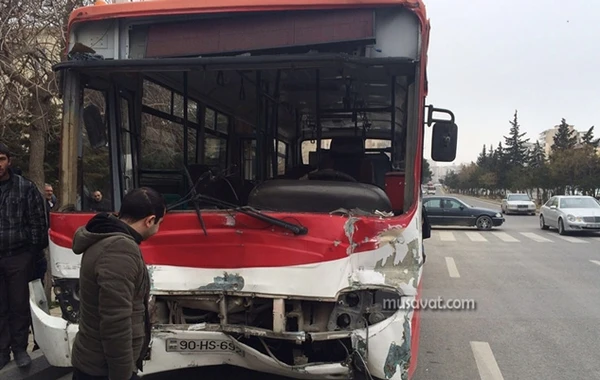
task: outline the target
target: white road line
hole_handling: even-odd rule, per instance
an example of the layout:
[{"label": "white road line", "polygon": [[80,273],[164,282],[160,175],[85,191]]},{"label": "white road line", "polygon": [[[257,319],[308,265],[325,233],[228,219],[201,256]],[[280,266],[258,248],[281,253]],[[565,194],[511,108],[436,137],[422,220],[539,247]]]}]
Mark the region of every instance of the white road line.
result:
[{"label": "white road line", "polygon": [[595,260],[591,260],[589,261],[595,264],[600,265],[600,261]]},{"label": "white road line", "polygon": [[450,278],[460,278],[460,276],[455,262],[453,258],[451,257],[445,257],[446,262]]},{"label": "white road line", "polygon": [[441,241],[456,241],[456,240],[453,233],[450,231],[439,231],[439,237]]},{"label": "white road line", "polygon": [[465,233],[469,238],[471,241],[478,242],[482,242],[487,241],[487,239],[477,232],[465,232]]},{"label": "white road line", "polygon": [[528,232],[521,232],[522,235],[533,240],[537,242],[552,242],[552,240],[545,238],[534,233]]},{"label": "white road line", "polygon": [[557,237],[558,237],[566,241],[573,243],[589,243],[586,241],[581,239],[573,238],[575,237],[557,235]]},{"label": "white road line", "polygon": [[502,380],[504,379],[501,373],[490,346],[487,342],[472,342],[470,342],[481,380]]},{"label": "white road line", "polygon": [[504,232],[492,232],[493,234],[501,240],[505,242],[519,242],[519,240],[508,234]]}]

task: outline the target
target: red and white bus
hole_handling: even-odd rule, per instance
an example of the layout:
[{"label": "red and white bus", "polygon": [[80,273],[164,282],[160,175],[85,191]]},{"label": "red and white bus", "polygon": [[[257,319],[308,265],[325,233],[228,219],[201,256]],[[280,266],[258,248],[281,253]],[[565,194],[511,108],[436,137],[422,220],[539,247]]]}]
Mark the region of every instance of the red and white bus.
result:
[{"label": "red and white bus", "polygon": [[[61,79],[63,108],[59,211],[51,213],[50,252],[53,287],[63,316],[51,316],[39,281],[31,282],[31,305],[36,339],[51,366],[70,367],[71,344],[78,330],[78,282],[80,258],[71,251],[73,233],[100,209],[91,195],[100,190],[104,209],[118,211],[123,194],[135,187],[150,186],[163,193],[171,206],[159,233],[141,246],[150,273],[153,332],[151,349],[144,363],[143,375],[189,367],[227,364],[301,379],[350,378],[410,379],[416,366],[419,330],[418,312],[407,306],[420,297],[423,264],[420,178],[425,129],[432,126],[432,159],[452,162],[456,153],[457,129],[452,112],[425,105],[429,23],[421,0],[229,0],[221,1],[161,0],[95,5],[74,10],[68,24],[68,60],[54,66]],[[449,115],[438,121],[432,117],[436,111]]]}]

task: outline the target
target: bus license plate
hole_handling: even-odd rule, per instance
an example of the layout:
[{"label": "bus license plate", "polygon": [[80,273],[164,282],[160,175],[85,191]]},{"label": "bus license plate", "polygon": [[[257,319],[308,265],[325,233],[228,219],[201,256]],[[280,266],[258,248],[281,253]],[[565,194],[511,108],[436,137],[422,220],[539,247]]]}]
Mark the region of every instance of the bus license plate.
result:
[{"label": "bus license plate", "polygon": [[166,341],[166,352],[187,352],[191,353],[196,352],[202,352],[206,353],[215,352],[238,352],[239,350],[232,341],[226,340],[217,340],[195,339],[181,339],[171,338]]}]

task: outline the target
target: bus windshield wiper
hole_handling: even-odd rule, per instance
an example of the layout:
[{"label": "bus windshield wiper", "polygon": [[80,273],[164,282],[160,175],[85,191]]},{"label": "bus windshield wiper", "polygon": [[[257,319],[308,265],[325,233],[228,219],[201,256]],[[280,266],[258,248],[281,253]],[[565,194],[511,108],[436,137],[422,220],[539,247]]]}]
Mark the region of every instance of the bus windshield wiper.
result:
[{"label": "bus windshield wiper", "polygon": [[192,199],[195,200],[199,200],[221,207],[234,210],[234,211],[242,213],[260,220],[292,231],[296,235],[304,235],[308,233],[308,229],[306,227],[292,223],[273,217],[264,214],[249,206],[240,206],[227,202],[208,196],[200,194],[196,194]]},{"label": "bus windshield wiper", "polygon": [[184,172],[190,183],[193,183],[192,187],[184,197],[175,203],[168,205],[167,210],[170,211],[177,207],[189,202],[193,203],[197,215],[205,235],[207,235],[207,232],[198,201],[203,201],[214,205],[220,207],[233,210],[247,215],[268,223],[290,230],[296,235],[304,235],[308,233],[308,229],[305,227],[263,214],[257,210],[249,206],[240,206],[208,196],[201,194],[196,191],[196,185],[208,176],[212,177],[211,170],[204,174],[194,183],[187,168],[184,167]]}]

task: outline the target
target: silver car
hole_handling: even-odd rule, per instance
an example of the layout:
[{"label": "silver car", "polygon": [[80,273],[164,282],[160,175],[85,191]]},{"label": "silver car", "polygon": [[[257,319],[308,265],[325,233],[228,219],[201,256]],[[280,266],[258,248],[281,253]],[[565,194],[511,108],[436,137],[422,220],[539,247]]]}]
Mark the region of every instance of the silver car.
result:
[{"label": "silver car", "polygon": [[569,232],[574,231],[592,231],[596,232],[600,231],[600,203],[594,198],[590,196],[555,196],[551,198],[541,207],[539,220],[540,224],[540,228],[546,230],[550,227],[557,228],[560,235],[564,235]]},{"label": "silver car", "polygon": [[536,205],[529,196],[528,194],[516,193],[508,194],[506,198],[502,200],[501,207],[502,213],[507,214],[513,213],[517,213],[533,215],[536,213]]}]

